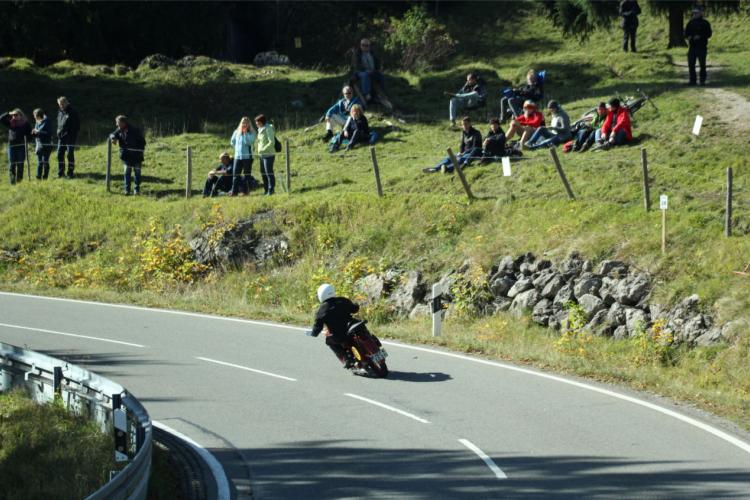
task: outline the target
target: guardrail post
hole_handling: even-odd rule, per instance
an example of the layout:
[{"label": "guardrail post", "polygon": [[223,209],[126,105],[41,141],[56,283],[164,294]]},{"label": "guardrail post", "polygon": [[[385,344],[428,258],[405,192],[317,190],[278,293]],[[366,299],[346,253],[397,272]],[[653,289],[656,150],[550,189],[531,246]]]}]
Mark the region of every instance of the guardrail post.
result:
[{"label": "guardrail post", "polygon": [[112,397],[113,415],[114,437],[115,450],[114,451],[115,459],[117,462],[128,461],[127,450],[127,420],[125,412],[121,407],[121,394],[113,394]]},{"label": "guardrail post", "polygon": [[62,383],[62,367],[57,366],[53,368],[53,387],[55,398],[63,396],[62,395],[61,387]]}]

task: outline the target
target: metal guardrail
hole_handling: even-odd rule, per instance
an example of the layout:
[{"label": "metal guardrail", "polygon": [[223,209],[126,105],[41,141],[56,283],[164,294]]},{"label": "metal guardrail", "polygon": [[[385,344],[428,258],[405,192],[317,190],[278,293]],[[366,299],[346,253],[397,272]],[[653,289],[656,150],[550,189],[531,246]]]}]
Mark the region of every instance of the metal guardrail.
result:
[{"label": "metal guardrail", "polygon": [[35,401],[42,403],[60,399],[69,411],[99,423],[103,432],[114,432],[113,422],[114,404],[125,410],[127,424],[125,453],[129,463],[115,475],[101,488],[89,496],[87,500],[113,499],[118,500],[146,500],[151,464],[153,431],[150,417],[139,401],[118,384],[85,369],[55,358],[0,342],[0,392],[23,386]]}]

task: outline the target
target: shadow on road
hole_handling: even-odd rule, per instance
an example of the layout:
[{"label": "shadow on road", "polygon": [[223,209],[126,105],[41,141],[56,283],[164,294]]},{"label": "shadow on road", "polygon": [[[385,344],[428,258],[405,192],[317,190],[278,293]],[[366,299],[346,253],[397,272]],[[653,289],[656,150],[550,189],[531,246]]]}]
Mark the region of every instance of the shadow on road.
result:
[{"label": "shadow on road", "polygon": [[130,355],[119,353],[110,353],[104,352],[92,354],[80,352],[76,350],[37,350],[37,352],[56,358],[60,359],[68,363],[77,365],[109,378],[113,378],[124,375],[133,376],[137,374],[131,372],[120,372],[114,368],[118,366],[174,365],[177,364],[161,360],[144,359],[137,355]]},{"label": "shadow on road", "polygon": [[394,380],[410,382],[440,382],[453,379],[449,374],[438,372],[428,372],[422,373],[410,372],[390,371],[386,380]]}]

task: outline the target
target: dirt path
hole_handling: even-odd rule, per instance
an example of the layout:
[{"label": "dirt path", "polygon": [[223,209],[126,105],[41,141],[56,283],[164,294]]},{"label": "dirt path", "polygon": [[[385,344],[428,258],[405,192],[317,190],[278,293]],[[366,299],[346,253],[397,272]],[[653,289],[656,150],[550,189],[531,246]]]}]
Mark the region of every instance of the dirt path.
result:
[{"label": "dirt path", "polygon": [[705,88],[704,92],[709,96],[708,102],[712,103],[710,115],[713,118],[736,131],[746,132],[750,131],[750,102],[744,97],[734,92],[720,88],[710,88]]}]

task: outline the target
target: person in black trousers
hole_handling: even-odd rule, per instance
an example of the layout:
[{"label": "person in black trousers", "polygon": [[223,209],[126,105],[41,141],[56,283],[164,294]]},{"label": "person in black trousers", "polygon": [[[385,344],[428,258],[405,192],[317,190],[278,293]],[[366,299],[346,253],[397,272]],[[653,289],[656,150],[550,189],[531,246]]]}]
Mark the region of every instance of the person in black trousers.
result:
[{"label": "person in black trousers", "polygon": [[74,152],[76,145],[77,138],[80,127],[80,120],[78,112],[72,107],[66,97],[62,96],[57,99],[58,107],[59,105],[57,134],[58,136],[58,148],[57,152],[58,164],[58,177],[62,179],[65,175],[65,156],[67,151],[68,161],[67,178],[72,179],[74,174],[75,162]]},{"label": "person in black trousers", "polygon": [[48,178],[50,167],[49,160],[53,149],[52,138],[52,125],[49,119],[41,108],[37,108],[33,112],[36,124],[31,132],[35,139],[35,151],[38,162],[36,178],[40,180]]},{"label": "person in black trousers", "polygon": [[689,85],[696,85],[696,74],[695,67],[697,59],[700,65],[700,85],[705,85],[707,76],[706,67],[707,48],[708,40],[712,35],[712,31],[710,23],[703,18],[703,9],[699,6],[695,6],[692,11],[692,19],[687,23],[684,34],[689,44],[688,56],[689,78]]},{"label": "person in black trousers", "polygon": [[633,53],[637,52],[636,47],[636,35],[638,24],[639,26],[638,15],[642,12],[636,0],[621,0],[619,8],[619,14],[621,18],[620,23],[623,30],[623,51],[628,52],[628,40],[630,40],[630,49]]}]

